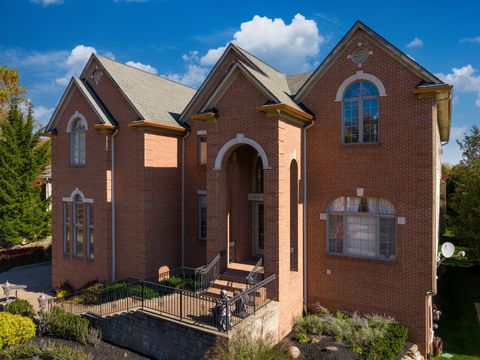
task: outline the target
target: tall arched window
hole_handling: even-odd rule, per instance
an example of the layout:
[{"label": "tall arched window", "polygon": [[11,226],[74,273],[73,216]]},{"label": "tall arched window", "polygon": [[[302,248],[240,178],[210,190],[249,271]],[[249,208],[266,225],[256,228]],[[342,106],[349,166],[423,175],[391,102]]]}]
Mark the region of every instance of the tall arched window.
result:
[{"label": "tall arched window", "polygon": [[73,240],[74,244],[73,249],[74,256],[83,257],[84,249],[83,245],[84,243],[84,230],[83,226],[84,222],[84,206],[82,197],[79,195],[75,195],[73,203],[73,210],[74,216],[73,220],[74,222],[73,226],[74,226]]},{"label": "tall arched window", "polygon": [[370,82],[366,81],[358,81],[351,84],[346,90],[343,97],[343,141],[345,144],[364,143],[378,143],[379,106],[378,100],[379,92],[376,86]]},{"label": "tall arched window", "polygon": [[263,163],[261,157],[257,154],[254,161],[253,176],[253,189],[252,189],[254,193],[263,193],[264,191],[264,178]]},{"label": "tall arched window", "polygon": [[328,228],[327,232],[328,244],[328,253],[333,254],[367,258],[372,258],[386,260],[394,260],[396,256],[396,214],[394,206],[387,200],[380,198],[354,197],[341,197],[334,200],[330,205],[328,209]]},{"label": "tall arched window", "polygon": [[70,136],[70,161],[71,165],[85,165],[85,138],[86,130],[85,121],[79,118],[74,121],[71,129]]}]

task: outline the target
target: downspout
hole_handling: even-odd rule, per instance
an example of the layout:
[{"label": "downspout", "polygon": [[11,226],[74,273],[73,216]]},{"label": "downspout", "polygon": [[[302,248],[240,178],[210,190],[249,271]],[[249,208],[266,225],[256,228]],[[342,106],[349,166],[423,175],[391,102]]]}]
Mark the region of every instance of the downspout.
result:
[{"label": "downspout", "polygon": [[302,163],[303,171],[303,280],[304,292],[303,290],[304,303],[306,306],[307,302],[307,144],[307,130],[315,124],[313,122],[304,127],[303,136],[303,165]]},{"label": "downspout", "polygon": [[181,187],[182,185],[181,194],[181,266],[184,267],[185,239],[185,182],[185,141],[191,133],[187,132],[182,138],[182,156],[181,160],[182,164],[181,175]]},{"label": "downspout", "polygon": [[112,283],[116,280],[116,244],[115,231],[116,225],[115,218],[116,220],[115,211],[115,137],[118,133],[118,129],[115,129],[111,137],[111,207],[112,219],[111,217],[112,247]]}]

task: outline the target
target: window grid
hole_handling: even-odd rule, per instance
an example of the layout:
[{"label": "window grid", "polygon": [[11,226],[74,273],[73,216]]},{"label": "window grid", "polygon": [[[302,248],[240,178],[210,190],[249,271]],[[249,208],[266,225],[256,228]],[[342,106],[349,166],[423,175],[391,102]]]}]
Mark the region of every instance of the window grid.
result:
[{"label": "window grid", "polygon": [[202,194],[203,195],[199,195],[199,239],[205,240],[207,237],[207,196]]},{"label": "window grid", "polygon": [[87,257],[89,260],[93,260],[94,256],[94,234],[93,213],[93,205],[91,204],[86,204],[87,215],[86,220],[87,222],[86,227],[87,251]]},{"label": "window grid", "polygon": [[[347,211],[342,211],[337,198],[329,208],[328,214],[327,231],[328,236],[327,241],[327,251],[329,254],[385,260],[394,260],[396,256],[396,216],[394,213],[393,206],[388,202],[384,203],[383,199],[368,198],[343,197],[343,209],[347,209]],[[355,212],[352,208],[352,201],[356,199],[367,199],[370,206],[370,212]],[[333,204],[338,211],[330,211]],[[359,208],[361,208],[361,201],[357,201]]]},{"label": "window grid", "polygon": [[70,134],[70,159],[71,165],[77,166],[85,164],[85,138],[86,130],[84,125],[81,119],[77,119],[73,126],[73,128]]},{"label": "window grid", "polygon": [[74,256],[79,257],[83,257],[83,246],[84,240],[83,219],[84,213],[83,215],[84,208],[82,200],[79,195],[75,196],[73,205],[74,209],[74,237],[73,235],[74,245],[73,249],[74,253]]},{"label": "window grid", "polygon": [[64,220],[64,255],[69,256],[70,254],[70,217],[69,208],[70,206],[68,202],[63,202]]},{"label": "window grid", "polygon": [[352,83],[345,93],[343,103],[343,113],[342,140],[345,144],[368,143],[378,143],[379,125],[378,89],[372,84],[365,81]]}]

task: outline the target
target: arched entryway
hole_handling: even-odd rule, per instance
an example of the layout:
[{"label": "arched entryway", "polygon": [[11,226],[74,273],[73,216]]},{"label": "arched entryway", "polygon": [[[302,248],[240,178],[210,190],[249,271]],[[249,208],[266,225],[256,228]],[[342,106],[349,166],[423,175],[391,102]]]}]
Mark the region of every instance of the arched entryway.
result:
[{"label": "arched entryway", "polygon": [[226,181],[227,239],[227,249],[229,262],[246,263],[251,262],[263,257],[265,245],[265,218],[264,195],[264,162],[258,151],[249,144],[238,144],[227,153],[222,164],[226,172]]}]

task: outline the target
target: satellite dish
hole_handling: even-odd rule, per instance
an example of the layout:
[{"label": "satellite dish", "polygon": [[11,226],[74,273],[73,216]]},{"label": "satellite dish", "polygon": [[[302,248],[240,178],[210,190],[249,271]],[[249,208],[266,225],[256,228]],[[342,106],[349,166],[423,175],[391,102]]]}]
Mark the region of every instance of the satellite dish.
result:
[{"label": "satellite dish", "polygon": [[442,254],[445,258],[449,258],[453,256],[455,251],[455,247],[453,244],[449,242],[445,242],[442,246],[441,248],[441,252]]}]

